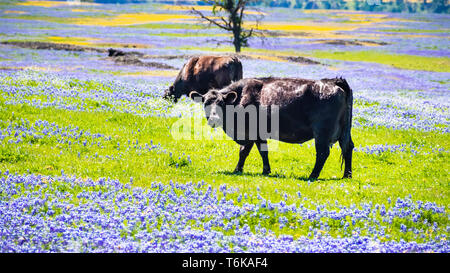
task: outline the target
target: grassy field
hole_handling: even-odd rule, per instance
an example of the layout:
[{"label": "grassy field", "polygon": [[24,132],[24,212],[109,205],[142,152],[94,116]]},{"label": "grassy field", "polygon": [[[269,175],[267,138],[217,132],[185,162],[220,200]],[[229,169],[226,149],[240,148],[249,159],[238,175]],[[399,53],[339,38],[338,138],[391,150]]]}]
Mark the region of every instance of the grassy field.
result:
[{"label": "grassy field", "polygon": [[[449,153],[438,149],[450,146],[448,137],[437,132],[402,131],[383,128],[355,128],[352,133],[357,148],[383,143],[397,144],[408,143],[411,147],[395,152],[387,151],[368,153],[361,150],[354,153],[353,179],[341,179],[340,150],[335,145],[318,181],[310,182],[307,178],[314,164],[315,153],[313,141],[298,145],[280,143],[279,150],[270,153],[272,172],[269,176],[262,176],[262,162],[255,148],[248,158],[242,175],[232,173],[238,158],[238,145],[229,140],[211,141],[173,140],[169,130],[176,118],[140,117],[124,113],[108,113],[68,111],[49,108],[38,109],[25,105],[8,105],[2,104],[0,114],[3,129],[8,124],[20,124],[24,119],[29,125],[43,119],[62,128],[69,127],[102,134],[102,138],[94,140],[84,139],[72,140],[63,136],[39,139],[31,136],[25,137],[21,143],[14,145],[4,143],[0,147],[0,169],[15,173],[30,173],[46,175],[70,174],[77,177],[97,179],[105,177],[131,183],[135,186],[149,188],[153,182],[174,181],[181,183],[204,181],[218,191],[222,185],[238,189],[239,195],[249,195],[249,203],[260,204],[259,195],[271,202],[301,205],[316,209],[321,204],[327,204],[331,207],[366,203],[383,204],[390,208],[390,199],[412,197],[416,200],[426,200],[445,204],[449,202],[448,169]],[[277,234],[291,234],[296,237],[307,236],[309,226],[292,221],[296,227],[280,229],[278,225],[278,214],[267,212],[269,218],[263,220],[258,217],[249,220],[272,230]],[[391,240],[408,239],[410,235],[400,232],[398,223],[392,226]],[[448,218],[433,216],[431,220],[442,225],[447,225]],[[342,235],[342,225],[330,229],[329,234]],[[228,199],[237,199],[238,193],[227,195]],[[156,146],[151,150],[145,149],[149,146]]]},{"label": "grassy field", "polygon": [[[381,128],[376,129],[358,128],[353,129],[355,148],[379,144],[381,139],[386,143],[394,144],[411,143],[411,147],[420,149],[419,153],[415,155],[414,151],[367,153],[358,151],[354,153],[354,179],[341,179],[342,173],[340,166],[340,150],[336,144],[318,181],[307,184],[307,178],[314,164],[315,154],[314,142],[310,141],[300,145],[280,143],[278,151],[270,152],[270,157],[273,173],[268,176],[261,175],[262,163],[256,148],[250,154],[243,174],[232,174],[238,158],[238,145],[230,140],[207,141],[201,140],[173,140],[169,128],[178,119],[172,118],[144,118],[122,113],[90,113],[74,111],[70,112],[54,109],[36,109],[26,105],[16,106],[2,105],[1,112],[2,125],[20,123],[21,119],[28,120],[31,124],[39,120],[45,120],[63,127],[69,126],[82,128],[86,131],[99,133],[112,138],[107,141],[101,140],[84,145],[79,141],[69,144],[54,138],[40,140],[31,138],[31,146],[25,138],[21,145],[14,146],[6,145],[2,147],[1,168],[20,173],[28,172],[49,175],[58,175],[63,171],[77,176],[95,178],[108,177],[125,181],[133,180],[133,185],[147,187],[154,181],[165,181],[172,180],[182,182],[203,180],[216,187],[224,183],[240,188],[243,192],[254,193],[257,187],[272,200],[278,202],[280,197],[286,193],[296,199],[292,194],[299,190],[312,199],[322,203],[333,198],[343,204],[364,201],[385,201],[386,194],[401,197],[412,195],[419,199],[448,201],[448,182],[445,167],[448,160],[448,153],[435,151],[450,144],[447,136],[435,132],[397,131]],[[151,142],[162,147],[150,152],[140,149]],[[281,193],[278,195],[274,193],[276,189]],[[105,158],[114,156],[114,160]]]},{"label": "grassy field", "polygon": [[[348,80],[354,93],[352,138],[355,144],[352,179],[342,179],[339,144],[335,144],[318,180],[307,181],[315,161],[314,140],[298,145],[269,141],[269,147],[278,144],[278,150],[269,152],[272,174],[262,175],[262,161],[256,147],[251,153],[241,174],[232,173],[237,163],[239,146],[218,130],[216,134],[224,139],[178,140],[171,135],[174,123],[203,113],[201,107],[185,98],[176,104],[162,100],[161,96],[179,70],[116,64],[104,52],[33,49],[0,44],[0,252],[60,251],[79,252],[429,252],[448,252],[450,188],[449,171],[449,87],[448,28],[442,20],[424,14],[425,20],[403,14],[366,13],[350,15],[337,11],[296,13],[286,9],[264,9],[267,19],[266,28],[280,32],[263,42],[252,40],[251,48],[244,48],[241,56],[245,77],[269,76],[315,78],[342,76]],[[0,40],[5,41],[32,41],[95,47],[103,50],[110,46],[146,54],[144,60],[180,68],[192,54],[231,53],[232,47],[225,44],[230,34],[194,24],[187,13],[174,7],[169,13],[162,5],[145,5],[145,12],[137,13],[139,5],[97,5],[73,11],[73,7],[58,6],[57,10],[50,9],[58,3],[30,3],[2,5],[2,18],[7,26],[0,28]],[[312,58],[311,64],[292,61],[296,57]]]}]

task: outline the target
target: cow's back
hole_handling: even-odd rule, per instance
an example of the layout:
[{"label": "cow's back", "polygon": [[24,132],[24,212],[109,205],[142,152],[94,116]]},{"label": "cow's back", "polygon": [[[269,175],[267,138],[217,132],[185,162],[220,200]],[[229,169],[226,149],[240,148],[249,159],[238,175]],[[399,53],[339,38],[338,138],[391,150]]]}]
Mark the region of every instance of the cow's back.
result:
[{"label": "cow's back", "polygon": [[240,88],[242,90],[234,90],[241,94],[241,105],[255,104],[262,105],[277,105],[281,107],[288,106],[293,103],[308,100],[316,102],[324,101],[328,99],[345,96],[344,90],[336,83],[337,79],[329,79],[315,80],[296,78],[275,78],[270,77],[266,78],[245,79],[229,87],[236,89]]},{"label": "cow's back", "polygon": [[194,73],[198,82],[209,82],[211,86],[210,87],[216,88],[220,88],[224,87],[228,85],[232,82],[242,79],[242,64],[236,57],[232,56],[202,56],[196,63],[194,70]]},{"label": "cow's back", "polygon": [[335,79],[314,80],[294,78],[259,78],[255,79],[244,79],[225,88],[223,92],[235,91],[239,96],[238,104],[245,107],[249,105],[262,106],[277,106],[279,111],[280,119],[280,137],[282,141],[291,142],[302,142],[311,139],[313,134],[311,130],[314,127],[328,127],[333,128],[336,121],[340,119],[346,106],[346,94],[342,88],[336,84]]}]

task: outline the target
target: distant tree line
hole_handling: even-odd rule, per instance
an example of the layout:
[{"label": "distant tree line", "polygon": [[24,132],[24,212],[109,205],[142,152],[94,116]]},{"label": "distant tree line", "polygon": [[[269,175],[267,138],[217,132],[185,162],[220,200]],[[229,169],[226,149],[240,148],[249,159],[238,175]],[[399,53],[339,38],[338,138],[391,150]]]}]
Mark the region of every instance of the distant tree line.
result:
[{"label": "distant tree line", "polygon": [[[394,12],[402,12],[417,13],[421,12],[434,13],[450,13],[449,0],[415,0],[411,1],[405,0],[329,0],[257,0],[251,5],[261,6],[278,7],[302,9],[337,9],[350,10]],[[191,5],[193,4],[202,5],[207,5],[209,1],[170,0],[156,0],[153,2],[166,3],[171,3]]]},{"label": "distant tree line", "polygon": [[351,10],[374,11],[397,12],[408,12],[412,13],[421,12],[446,13],[450,11],[449,9],[448,0],[425,0],[421,1],[393,0],[388,1],[386,0],[353,0],[349,1],[337,0],[327,0],[323,1],[319,0],[262,0],[264,5],[273,6],[290,7],[304,9],[342,9]]}]

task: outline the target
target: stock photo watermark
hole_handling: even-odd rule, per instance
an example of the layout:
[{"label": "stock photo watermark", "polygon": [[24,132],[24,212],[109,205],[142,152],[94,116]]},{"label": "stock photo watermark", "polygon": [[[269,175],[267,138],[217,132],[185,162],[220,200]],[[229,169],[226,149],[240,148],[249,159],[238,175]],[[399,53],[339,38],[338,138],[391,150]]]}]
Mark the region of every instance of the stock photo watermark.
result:
[{"label": "stock photo watermark", "polygon": [[[279,106],[275,105],[257,107],[253,105],[246,106],[204,101],[202,96],[194,97],[194,101],[203,105],[203,113],[194,112],[189,115],[182,117],[173,124],[170,131],[172,137],[176,140],[194,140],[198,141],[215,140],[228,140],[230,138],[240,144],[242,143],[264,141],[268,139],[279,140],[279,128],[280,124],[279,111]],[[278,150],[278,142],[271,142],[271,145],[264,145],[264,149],[268,151],[274,151]]]}]

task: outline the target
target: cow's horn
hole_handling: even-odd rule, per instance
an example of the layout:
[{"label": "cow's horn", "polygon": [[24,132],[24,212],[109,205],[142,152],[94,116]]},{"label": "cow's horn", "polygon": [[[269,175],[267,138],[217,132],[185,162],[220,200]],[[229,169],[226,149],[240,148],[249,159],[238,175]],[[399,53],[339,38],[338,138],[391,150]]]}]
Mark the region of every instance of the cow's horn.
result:
[{"label": "cow's horn", "polygon": [[197,91],[193,91],[189,93],[189,97],[193,100],[197,100],[195,99],[200,97],[203,98],[203,95],[197,92]]},{"label": "cow's horn", "polygon": [[228,103],[233,104],[237,98],[238,96],[237,92],[231,91],[229,92],[224,95],[225,99],[227,102]]}]

